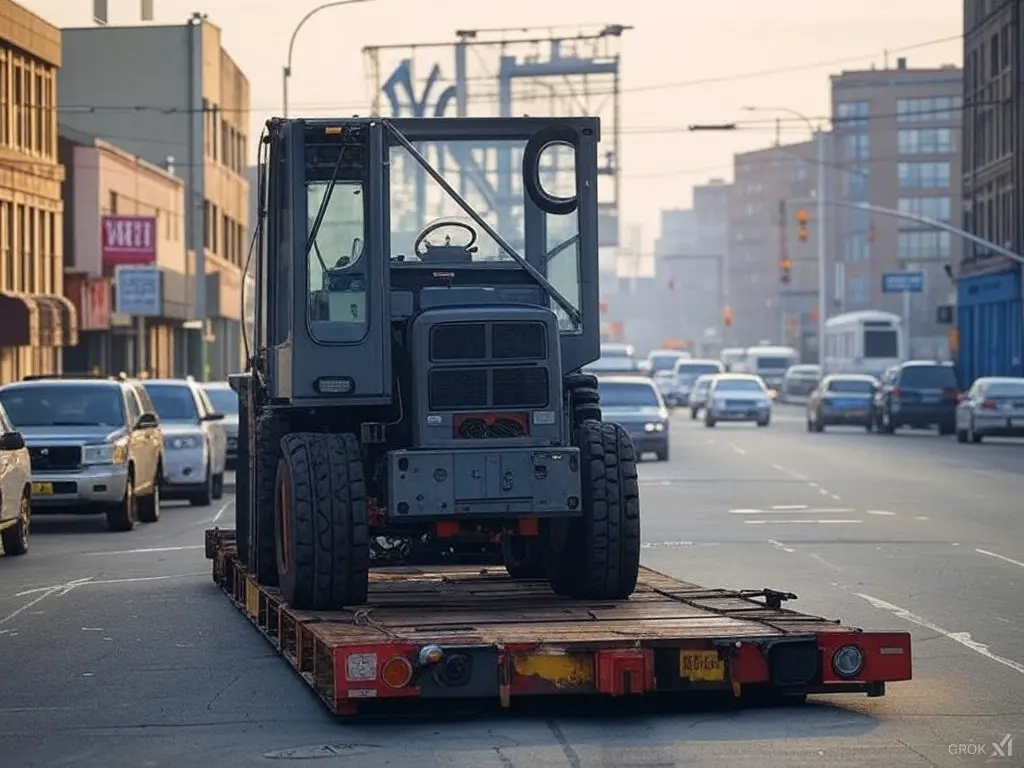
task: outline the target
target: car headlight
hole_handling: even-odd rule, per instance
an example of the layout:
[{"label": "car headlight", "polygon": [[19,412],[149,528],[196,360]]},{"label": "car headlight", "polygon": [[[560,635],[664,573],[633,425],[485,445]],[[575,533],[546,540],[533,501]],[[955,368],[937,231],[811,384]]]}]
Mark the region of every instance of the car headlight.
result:
[{"label": "car headlight", "polygon": [[173,450],[192,449],[199,448],[202,444],[202,440],[199,436],[187,435],[178,435],[166,437],[164,441],[165,448]]},{"label": "car headlight", "polygon": [[664,431],[665,427],[664,423],[657,422],[646,423],[644,428],[646,433],[655,433]]},{"label": "car headlight", "polygon": [[82,446],[82,465],[121,465],[127,460],[127,439],[124,438],[113,443],[108,443]]}]

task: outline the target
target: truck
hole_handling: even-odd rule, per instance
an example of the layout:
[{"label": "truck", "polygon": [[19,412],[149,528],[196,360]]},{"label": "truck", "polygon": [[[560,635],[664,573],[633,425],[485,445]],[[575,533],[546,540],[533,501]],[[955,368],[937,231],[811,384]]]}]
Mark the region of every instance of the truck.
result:
[{"label": "truck", "polygon": [[[781,610],[781,596],[701,590],[640,568],[640,496],[634,446],[622,426],[602,420],[599,382],[582,369],[601,356],[597,241],[598,120],[594,118],[270,119],[260,140],[257,188],[259,215],[254,243],[256,315],[245,373],[229,377],[240,403],[234,529],[207,531],[206,550],[217,582],[339,713],[369,699],[508,697],[535,690],[647,693],[667,684],[771,685],[789,692],[857,689],[877,696],[888,682],[909,674],[909,637],[899,634],[868,635]],[[501,566],[413,566],[403,561],[413,549],[498,543]],[[771,673],[771,663],[802,668],[804,679]],[[483,168],[497,169],[497,199]]]}]

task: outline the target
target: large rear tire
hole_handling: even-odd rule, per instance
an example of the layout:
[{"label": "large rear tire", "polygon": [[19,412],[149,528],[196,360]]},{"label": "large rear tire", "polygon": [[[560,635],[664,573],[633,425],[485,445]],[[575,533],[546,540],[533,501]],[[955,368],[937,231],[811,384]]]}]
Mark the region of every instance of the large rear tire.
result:
[{"label": "large rear tire", "polygon": [[281,439],[282,455],[278,463],[275,487],[277,569],[282,596],[291,606],[300,610],[333,610],[366,603],[368,589],[370,549],[365,486],[361,453],[356,439],[352,434],[292,433]]},{"label": "large rear tire", "polygon": [[578,427],[577,440],[580,456],[583,515],[571,521],[562,542],[552,541],[547,557],[548,575],[553,590],[563,596],[584,600],[620,600],[630,597],[638,581],[640,554],[640,506],[635,449],[627,433],[618,424],[589,421]]},{"label": "large rear tire", "polygon": [[250,447],[251,460],[254,464],[254,482],[250,491],[249,536],[249,568],[259,584],[267,586],[278,586],[275,508],[277,474],[282,448],[282,438],[288,433],[287,421],[274,413],[264,412],[257,417],[255,445]]}]

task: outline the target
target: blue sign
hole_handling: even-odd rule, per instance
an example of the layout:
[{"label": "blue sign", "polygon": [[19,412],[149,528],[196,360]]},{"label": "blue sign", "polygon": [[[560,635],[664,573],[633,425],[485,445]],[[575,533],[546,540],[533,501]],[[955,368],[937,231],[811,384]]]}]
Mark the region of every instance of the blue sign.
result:
[{"label": "blue sign", "polygon": [[884,273],[882,277],[882,289],[883,293],[921,293],[924,289],[924,272],[913,272],[903,271],[897,272]]},{"label": "blue sign", "polygon": [[160,316],[162,312],[162,286],[161,273],[159,267],[134,267],[118,266],[115,275],[115,313],[133,316]]}]

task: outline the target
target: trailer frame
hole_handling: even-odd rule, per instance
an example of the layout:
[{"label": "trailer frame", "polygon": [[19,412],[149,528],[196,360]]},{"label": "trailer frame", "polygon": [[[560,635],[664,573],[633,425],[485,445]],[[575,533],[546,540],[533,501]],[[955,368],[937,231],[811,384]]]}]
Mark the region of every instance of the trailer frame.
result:
[{"label": "trailer frame", "polygon": [[[801,697],[811,694],[858,693],[883,697],[887,683],[912,679],[911,639],[908,631],[866,631],[782,607],[796,595],[768,589],[750,590],[706,589],[642,567],[637,590],[629,600],[614,602],[572,601],[555,596],[544,582],[512,581],[501,567],[447,566],[432,568],[398,567],[372,571],[369,604],[341,611],[316,613],[292,610],[276,589],[259,585],[236,556],[234,530],[207,529],[205,547],[215,582],[336,715],[353,716],[372,701],[490,699],[508,708],[513,698],[549,695],[641,696],[645,694],[766,693],[779,697]],[[860,670],[844,677],[835,668],[836,653],[851,645],[863,651]]]}]

